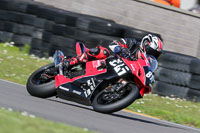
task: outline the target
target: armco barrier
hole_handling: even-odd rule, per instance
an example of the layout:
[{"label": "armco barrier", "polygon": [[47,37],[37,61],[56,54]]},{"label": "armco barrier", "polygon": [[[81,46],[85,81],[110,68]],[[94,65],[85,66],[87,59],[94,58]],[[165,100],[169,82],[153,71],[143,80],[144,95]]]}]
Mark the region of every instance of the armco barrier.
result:
[{"label": "armco barrier", "polygon": [[[111,20],[93,16],[71,12],[59,9],[39,3],[31,1],[25,0],[0,0],[0,41],[4,42],[7,41],[14,41],[16,46],[22,47],[25,44],[30,44],[31,48],[30,53],[35,54],[41,57],[46,56],[52,56],[55,50],[59,49],[63,51],[65,55],[70,56],[75,56],[75,43],[78,41],[84,42],[86,46],[90,48],[100,44],[106,47],[111,40],[118,39],[122,37],[131,37],[136,38],[139,42],[143,36],[151,32],[130,27],[123,25],[118,24]],[[200,89],[199,84],[200,70],[198,66],[200,66],[200,62],[198,58],[193,57],[166,51],[161,57],[159,61],[159,68],[156,73],[156,81],[155,86],[153,92],[162,95],[174,95],[192,100],[199,101],[200,97],[199,93]],[[162,38],[159,34],[153,33],[160,37]]]}]

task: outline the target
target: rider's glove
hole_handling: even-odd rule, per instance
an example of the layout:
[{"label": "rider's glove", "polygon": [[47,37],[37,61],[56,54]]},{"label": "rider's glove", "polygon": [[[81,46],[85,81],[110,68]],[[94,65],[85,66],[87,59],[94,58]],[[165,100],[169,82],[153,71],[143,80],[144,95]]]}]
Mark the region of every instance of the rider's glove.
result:
[{"label": "rider's glove", "polygon": [[126,59],[128,59],[130,56],[130,52],[128,48],[122,48],[121,51],[121,56],[125,58]]},{"label": "rider's glove", "polygon": [[111,43],[110,43],[109,47],[113,53],[118,54],[121,52],[121,47],[118,42],[118,41],[115,40]]},{"label": "rider's glove", "polygon": [[116,54],[118,54],[121,50],[120,46],[117,46],[115,47],[113,52]]}]

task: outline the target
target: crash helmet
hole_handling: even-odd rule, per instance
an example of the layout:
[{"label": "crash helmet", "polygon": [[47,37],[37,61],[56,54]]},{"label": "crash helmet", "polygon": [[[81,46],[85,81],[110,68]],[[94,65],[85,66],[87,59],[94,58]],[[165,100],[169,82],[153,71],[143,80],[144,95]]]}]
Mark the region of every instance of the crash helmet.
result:
[{"label": "crash helmet", "polygon": [[163,50],[163,44],[160,38],[154,35],[150,34],[149,34],[145,36],[144,36],[140,44],[140,48],[145,52],[146,52],[147,55],[151,55],[155,57],[157,60],[158,58],[161,54]]}]

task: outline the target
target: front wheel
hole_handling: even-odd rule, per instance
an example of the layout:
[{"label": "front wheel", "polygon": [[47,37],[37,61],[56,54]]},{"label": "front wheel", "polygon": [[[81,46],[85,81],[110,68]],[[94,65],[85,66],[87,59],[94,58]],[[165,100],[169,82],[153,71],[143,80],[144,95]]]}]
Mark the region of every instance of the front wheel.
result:
[{"label": "front wheel", "polygon": [[[105,113],[112,113],[120,110],[127,107],[128,106],[138,98],[139,96],[140,95],[138,86],[137,86],[134,84],[128,84],[118,92],[108,92],[104,90],[106,89],[101,90],[94,98],[93,102],[92,103],[93,109],[98,112]],[[116,97],[118,98],[115,98]]]},{"label": "front wheel", "polygon": [[55,80],[55,78],[54,77],[47,80],[45,82],[40,79],[41,74],[47,69],[55,67],[54,66],[54,64],[52,63],[50,64],[49,64],[40,68],[33,73],[32,73],[27,82],[27,83],[26,87],[28,92],[29,92],[29,94],[36,97],[45,98],[51,97],[56,95]]}]

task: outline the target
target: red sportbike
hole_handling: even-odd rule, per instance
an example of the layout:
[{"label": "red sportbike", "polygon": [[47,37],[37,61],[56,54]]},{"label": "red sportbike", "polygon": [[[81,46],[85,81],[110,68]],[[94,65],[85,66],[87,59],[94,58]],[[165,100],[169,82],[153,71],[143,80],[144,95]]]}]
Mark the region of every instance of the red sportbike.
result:
[{"label": "red sportbike", "polygon": [[[127,59],[123,58],[118,55],[114,55],[107,58],[106,59],[91,61],[73,67],[68,70],[64,70],[62,63],[64,55],[61,51],[56,51],[54,55],[54,64],[49,64],[36,70],[29,78],[27,82],[27,91],[33,96],[43,98],[47,98],[52,96],[56,96],[60,98],[76,102],[81,104],[93,106],[93,110],[104,113],[111,113],[122,109],[128,106],[132,103],[137,99],[142,98],[145,93],[151,92],[153,81],[154,83],[154,77],[153,72],[157,66],[157,62],[156,60],[150,63],[147,56],[144,52],[140,51],[141,55],[137,60],[131,58]],[[40,75],[44,75],[44,70],[55,67],[57,71],[57,75],[48,75],[47,79],[42,79]],[[77,52],[80,53],[85,51],[85,46],[77,46]]]}]

